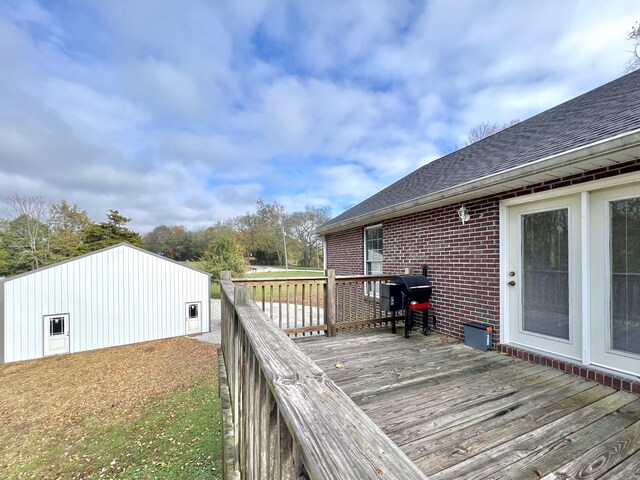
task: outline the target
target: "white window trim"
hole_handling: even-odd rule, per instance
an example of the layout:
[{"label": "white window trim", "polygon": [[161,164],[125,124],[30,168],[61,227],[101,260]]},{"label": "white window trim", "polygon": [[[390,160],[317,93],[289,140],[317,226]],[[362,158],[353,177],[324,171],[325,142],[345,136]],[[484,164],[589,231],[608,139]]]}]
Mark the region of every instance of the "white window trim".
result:
[{"label": "white window trim", "polygon": [[[384,263],[384,231],[383,226],[380,222],[380,224],[372,225],[364,228],[363,231],[363,271],[364,275],[367,275],[367,231],[374,229],[382,229],[383,247],[383,265]],[[365,288],[364,292],[366,296],[378,298],[380,293],[376,291],[375,295],[372,295],[369,288],[369,282],[365,282]]]},{"label": "white window trim", "polygon": [[[366,275],[367,273],[367,236],[366,231],[374,229],[383,228],[383,224],[375,224],[377,225],[372,225],[364,228],[363,231],[363,274]],[[384,229],[383,231],[383,243],[384,241]],[[383,246],[383,252],[385,251]],[[383,257],[384,257],[384,253],[383,253]]]}]

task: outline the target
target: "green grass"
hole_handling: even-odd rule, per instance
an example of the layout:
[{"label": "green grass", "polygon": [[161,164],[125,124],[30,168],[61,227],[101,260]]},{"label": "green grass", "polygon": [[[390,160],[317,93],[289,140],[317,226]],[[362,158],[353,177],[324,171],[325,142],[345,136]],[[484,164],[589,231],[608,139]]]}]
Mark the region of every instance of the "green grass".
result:
[{"label": "green grass", "polygon": [[[243,276],[243,278],[288,278],[311,277],[320,277],[324,275],[324,272],[320,271],[312,271],[306,270],[304,271],[282,271],[268,272],[248,273]],[[213,281],[211,285],[211,298],[217,299],[221,299],[220,286],[218,281]]]},{"label": "green grass", "polygon": [[[322,271],[324,267],[320,266],[318,267],[312,266],[308,267],[304,266],[299,266],[289,265],[289,269],[300,270],[312,270]],[[281,265],[279,266],[275,266],[275,268],[278,268],[285,269],[285,265]]]},{"label": "green grass", "polygon": [[198,379],[190,387],[149,399],[141,408],[141,415],[129,422],[112,423],[94,420],[86,420],[86,436],[69,449],[64,443],[45,451],[14,471],[15,478],[88,478],[153,479],[157,478],[186,479],[221,479],[221,448],[220,405],[216,393],[217,381],[212,379]]},{"label": "green grass", "polygon": [[249,273],[244,275],[244,278],[285,278],[308,277],[320,277],[324,275],[324,272],[320,271],[288,271],[290,272],[282,271],[276,271],[272,272],[265,272]]}]

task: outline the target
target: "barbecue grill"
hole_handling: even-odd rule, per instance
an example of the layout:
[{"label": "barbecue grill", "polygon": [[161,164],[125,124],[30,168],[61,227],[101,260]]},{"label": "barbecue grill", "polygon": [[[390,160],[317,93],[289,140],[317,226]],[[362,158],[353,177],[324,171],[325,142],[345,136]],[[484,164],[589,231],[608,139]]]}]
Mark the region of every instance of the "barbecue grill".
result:
[{"label": "barbecue grill", "polygon": [[[424,335],[430,335],[430,328],[428,322],[428,311],[430,307],[430,301],[432,294],[432,286],[427,274],[428,267],[423,266],[422,271],[422,275],[401,275],[393,277],[390,282],[381,284],[381,306],[382,310],[393,312],[405,310],[405,330],[404,334],[405,338],[409,338],[412,329],[414,325],[414,316],[416,312],[422,312],[422,329]],[[396,333],[396,324],[395,319],[392,319],[392,333]]]}]

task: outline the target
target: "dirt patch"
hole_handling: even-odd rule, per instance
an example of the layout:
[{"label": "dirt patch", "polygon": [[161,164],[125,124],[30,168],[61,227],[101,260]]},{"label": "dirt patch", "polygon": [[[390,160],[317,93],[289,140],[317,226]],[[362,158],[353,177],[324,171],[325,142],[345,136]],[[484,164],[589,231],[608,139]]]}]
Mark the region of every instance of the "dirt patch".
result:
[{"label": "dirt patch", "polygon": [[137,410],[149,397],[176,390],[199,377],[211,378],[215,374],[217,362],[216,356],[217,346],[183,337],[169,339],[10,364],[0,366],[0,472],[3,465],[26,460],[35,445],[45,448],[53,442],[65,442],[71,444],[81,441],[88,422],[94,421],[121,422],[137,417]]}]

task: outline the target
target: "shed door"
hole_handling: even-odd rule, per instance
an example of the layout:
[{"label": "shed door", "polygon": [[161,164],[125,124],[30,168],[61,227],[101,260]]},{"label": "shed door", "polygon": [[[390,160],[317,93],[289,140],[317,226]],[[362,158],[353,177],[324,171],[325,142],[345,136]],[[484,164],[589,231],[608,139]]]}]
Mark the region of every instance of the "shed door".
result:
[{"label": "shed door", "polygon": [[510,337],[513,342],[577,359],[581,358],[580,269],[580,196],[570,196],[513,207],[509,209],[509,273],[507,291],[509,301]]},{"label": "shed door", "polygon": [[58,314],[56,315],[52,315],[44,316],[43,326],[44,328],[44,356],[55,355],[60,354],[69,353],[70,349],[69,336],[69,314]]},{"label": "shed door", "polygon": [[191,302],[186,304],[186,335],[194,334],[202,332],[201,323],[201,302]]}]

